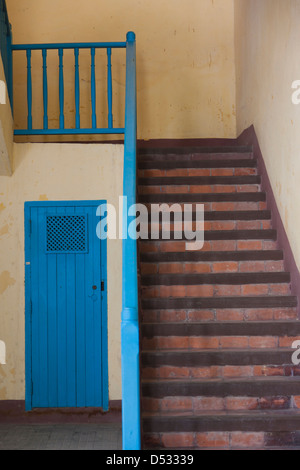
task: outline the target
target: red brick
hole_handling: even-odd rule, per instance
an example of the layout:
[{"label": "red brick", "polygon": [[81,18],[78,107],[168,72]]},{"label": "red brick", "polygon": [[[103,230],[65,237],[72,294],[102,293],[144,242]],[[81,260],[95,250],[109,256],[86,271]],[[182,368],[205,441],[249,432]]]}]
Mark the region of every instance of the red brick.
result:
[{"label": "red brick", "polygon": [[286,295],[290,293],[290,285],[288,284],[270,284],[269,287],[269,293],[272,295]]},{"label": "red brick", "polygon": [[234,210],[240,211],[239,210],[243,211],[250,210],[259,210],[259,203],[255,202],[236,202],[234,205]]},{"label": "red brick", "polygon": [[184,272],[187,273],[210,273],[211,270],[210,265],[209,263],[185,263],[184,268]]},{"label": "red brick", "polygon": [[210,176],[211,172],[211,170],[209,169],[198,169],[194,168],[196,169],[189,169],[187,170],[188,176]]},{"label": "red brick", "polygon": [[284,262],[282,261],[266,261],[265,265],[266,269],[266,271],[271,272],[280,272],[284,270]]},{"label": "red brick", "polygon": [[225,399],[226,405],[226,409],[229,410],[253,410],[257,409],[258,405],[258,400],[257,398],[247,397],[228,397]]},{"label": "red brick", "polygon": [[238,221],[237,223],[237,227],[235,227],[239,230],[254,230],[261,229],[262,227],[261,221],[257,220],[253,220],[251,221]]},{"label": "red brick", "polygon": [[157,448],[161,448],[161,437],[159,433],[144,433],[143,436],[144,445],[147,450],[147,448],[152,449]]},{"label": "red brick", "polygon": [[233,211],[235,208],[235,203],[231,202],[214,202],[216,203],[212,203],[212,211]]},{"label": "red brick", "polygon": [[300,335],[297,337],[287,337],[289,336],[281,337],[279,339],[279,347],[288,348],[292,348],[292,345],[294,341],[299,341],[300,339]]},{"label": "red brick", "polygon": [[250,366],[224,366],[223,371],[223,376],[226,377],[240,377],[251,376],[252,374],[252,367]]},{"label": "red brick", "polygon": [[251,321],[268,320],[272,320],[274,315],[274,309],[246,309],[245,312],[245,319]]},{"label": "red brick", "polygon": [[168,194],[174,194],[178,193],[185,194],[189,192],[189,186],[179,185],[180,186],[171,185],[161,186],[161,190],[160,192]]},{"label": "red brick", "polygon": [[298,319],[298,315],[297,310],[296,308],[281,308],[283,309],[278,309],[274,310],[274,320],[286,319]]},{"label": "red brick", "polygon": [[300,396],[294,396],[293,398],[293,402],[294,408],[300,409]]},{"label": "red brick", "polygon": [[212,192],[212,188],[211,186],[199,185],[198,186],[194,185],[192,186],[190,186],[189,192],[192,193],[199,194],[206,193],[210,193]]},{"label": "red brick", "polygon": [[239,266],[238,262],[215,262],[212,264],[213,272],[218,273],[233,272],[237,272],[238,270],[238,266]]},{"label": "red brick", "polygon": [[156,340],[157,345],[157,349],[187,349],[189,345],[189,337],[173,336],[168,336],[166,337],[157,337]]},{"label": "red brick", "polygon": [[188,169],[179,168],[177,169],[170,169],[166,170],[166,171],[165,175],[169,177],[172,176],[188,176]]},{"label": "red brick", "polygon": [[157,368],[146,367],[142,369],[142,378],[145,379],[150,379],[159,378],[159,369]]},{"label": "red brick", "polygon": [[253,240],[241,240],[237,242],[237,249],[240,250],[261,250],[262,248],[262,243],[261,241]]},{"label": "red brick", "polygon": [[159,371],[159,377],[163,379],[184,378],[189,377],[189,368],[185,367],[164,366],[163,366],[158,369]]},{"label": "red brick", "polygon": [[183,273],[184,269],[184,264],[182,263],[161,263],[158,265],[159,273],[163,274],[170,273]]},{"label": "red brick", "polygon": [[197,433],[196,436],[196,442],[199,447],[204,448],[224,448],[229,447],[229,433],[227,432],[210,432],[206,433]]},{"label": "red brick", "polygon": [[234,169],[228,168],[217,168],[215,169],[211,169],[211,176],[232,176],[234,173]]},{"label": "red brick", "polygon": [[163,447],[172,448],[176,449],[179,448],[185,448],[192,447],[194,443],[194,434],[192,433],[164,433],[162,436],[162,443]]},{"label": "red brick", "polygon": [[186,294],[187,296],[196,297],[212,297],[213,295],[213,286],[211,285],[198,285],[196,286],[186,286]]},{"label": "red brick", "polygon": [[224,399],[219,397],[204,397],[200,396],[195,398],[194,398],[193,402],[195,411],[219,411],[224,410],[225,406],[224,405]]},{"label": "red brick", "polygon": [[245,262],[240,262],[240,272],[263,272],[265,269],[265,265],[264,261],[256,262],[247,261]]},{"label": "red brick", "polygon": [[254,447],[258,448],[263,447],[264,443],[264,433],[262,432],[255,433],[255,432],[251,433],[243,432],[232,432],[231,435],[231,446],[234,447],[242,447],[240,448],[247,447]]},{"label": "red brick", "polygon": [[139,248],[141,253],[158,252],[159,248],[159,244],[156,242],[148,242],[150,241],[144,242],[144,241],[139,243]]},{"label": "red brick", "polygon": [[275,366],[254,366],[253,371],[254,376],[284,376],[284,369],[283,367]]},{"label": "red brick", "polygon": [[246,192],[251,193],[260,191],[259,190],[259,186],[257,185],[254,184],[250,185],[238,185],[237,188],[238,192]]},{"label": "red brick", "polygon": [[291,399],[288,397],[263,397],[259,399],[259,408],[265,410],[269,409],[267,410],[273,409],[271,410],[277,409],[275,410],[289,409],[291,405]]},{"label": "red brick", "polygon": [[158,297],[160,294],[160,287],[158,286],[154,286],[156,287],[143,287],[142,290],[142,295],[146,298]]},{"label": "red brick", "polygon": [[192,322],[193,321],[210,321],[214,320],[214,311],[212,310],[192,310],[188,312],[188,320]]},{"label": "red brick", "polygon": [[263,241],[263,249],[268,250],[273,250],[277,249],[277,243],[276,241],[272,241],[266,240],[268,241]]},{"label": "red brick", "polygon": [[278,338],[276,337],[268,336],[264,336],[260,337],[258,336],[256,337],[250,337],[249,340],[249,346],[253,348],[273,348],[277,347],[278,343]]},{"label": "red brick", "polygon": [[257,171],[256,168],[235,168],[234,174],[238,176],[249,175],[255,175]]},{"label": "red brick", "polygon": [[196,378],[217,378],[222,376],[222,368],[218,366],[213,366],[209,367],[203,367],[191,368],[190,371],[191,377]]},{"label": "red brick", "polygon": [[141,270],[142,274],[156,274],[157,272],[157,265],[153,263],[141,263]]},{"label": "red brick", "polygon": [[248,337],[240,336],[230,336],[226,337],[220,337],[220,347],[225,348],[247,348],[248,346]]},{"label": "red brick", "polygon": [[222,194],[232,193],[236,192],[236,186],[232,185],[213,185],[213,192],[216,193],[224,193]]},{"label": "red brick", "polygon": [[214,349],[218,348],[219,344],[219,338],[217,337],[190,337],[189,343],[189,347],[193,349]]},{"label": "red brick", "polygon": [[149,170],[144,170],[144,177],[158,177],[165,176],[165,170],[153,169],[147,169]]},{"label": "red brick", "polygon": [[235,251],[236,249],[236,241],[232,240],[218,240],[216,241],[212,241],[211,244],[211,250],[214,251]]},{"label": "red brick", "polygon": [[254,285],[256,284],[251,284],[249,285],[243,285],[242,288],[242,295],[252,295],[256,296],[257,295],[267,295],[269,290],[268,285],[262,284]]},{"label": "red brick", "polygon": [[184,252],[186,248],[185,245],[185,241],[168,241],[164,242],[160,242],[159,247],[160,245],[160,251],[163,252]]},{"label": "red brick", "polygon": [[184,310],[162,310],[159,315],[159,320],[162,322],[180,322],[186,320],[187,314],[188,313]]},{"label": "red brick", "polygon": [[215,285],[215,291],[214,291],[216,296],[236,296],[240,295],[241,291],[241,286],[239,285]]},{"label": "red brick", "polygon": [[185,297],[186,293],[185,286],[176,285],[174,286],[162,286],[164,285],[160,286],[160,297]]},{"label": "red brick", "polygon": [[244,318],[244,313],[243,309],[217,309],[216,312],[216,320],[219,321],[242,321]]},{"label": "red brick", "polygon": [[161,410],[164,411],[189,411],[193,409],[193,402],[192,398],[186,397],[166,397],[161,400]]},{"label": "red brick", "polygon": [[218,221],[216,222],[211,222],[211,230],[234,230],[236,227],[236,223],[233,221]]},{"label": "red brick", "polygon": [[151,398],[147,398],[143,397],[142,400],[141,406],[143,411],[158,411],[160,408],[160,400]]}]

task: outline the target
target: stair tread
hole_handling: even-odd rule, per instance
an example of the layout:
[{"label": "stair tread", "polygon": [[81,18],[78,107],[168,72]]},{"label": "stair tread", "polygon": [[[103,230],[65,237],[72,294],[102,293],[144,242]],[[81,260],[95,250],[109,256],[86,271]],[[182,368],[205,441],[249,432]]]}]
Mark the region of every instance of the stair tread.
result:
[{"label": "stair tread", "polygon": [[167,193],[151,194],[139,195],[138,202],[143,203],[151,202],[154,203],[161,203],[166,202],[173,203],[179,203],[192,202],[196,203],[213,202],[266,202],[266,193],[262,191],[259,192],[245,192],[223,193]]},{"label": "stair tread", "polygon": [[213,157],[210,159],[195,159],[189,158],[183,159],[182,157],[176,158],[168,158],[158,158],[138,159],[137,164],[138,169],[160,169],[199,168],[257,168],[257,160],[252,158],[239,158],[213,159]]},{"label": "stair tread", "polygon": [[289,307],[296,307],[298,304],[298,300],[296,296],[288,295],[284,296],[263,295],[259,296],[255,296],[247,297],[243,296],[225,297],[203,297],[199,298],[195,297],[161,298],[156,298],[142,299],[142,305],[149,309],[166,309],[180,309],[184,308],[188,309],[215,308],[266,308]]},{"label": "stair tread", "polygon": [[290,273],[284,272],[257,272],[243,273],[239,273],[216,273],[192,274],[186,273],[142,275],[141,278],[142,286],[161,285],[198,285],[213,284],[234,285],[257,284],[282,283],[290,283]]},{"label": "stair tread", "polygon": [[165,158],[167,154],[183,154],[187,155],[197,153],[207,153],[212,154],[223,153],[221,154],[228,153],[240,154],[245,153],[252,153],[252,146],[231,145],[207,146],[195,146],[189,146],[164,147],[160,146],[146,147],[139,146],[137,150],[138,156],[157,155],[161,156]]},{"label": "stair tread", "polygon": [[143,322],[141,325],[143,337],[166,336],[197,336],[201,335],[226,336],[268,336],[270,335],[283,336],[287,335],[292,337],[300,333],[300,321],[281,321],[252,321],[251,322],[241,321],[224,322],[222,321],[200,322],[191,322],[149,323]]},{"label": "stair tread", "polygon": [[236,175],[232,176],[172,176],[150,177],[138,177],[138,186],[157,186],[172,185],[176,186],[185,185],[197,185],[195,186],[204,185],[245,185],[254,184],[256,185],[261,183],[261,175]]}]

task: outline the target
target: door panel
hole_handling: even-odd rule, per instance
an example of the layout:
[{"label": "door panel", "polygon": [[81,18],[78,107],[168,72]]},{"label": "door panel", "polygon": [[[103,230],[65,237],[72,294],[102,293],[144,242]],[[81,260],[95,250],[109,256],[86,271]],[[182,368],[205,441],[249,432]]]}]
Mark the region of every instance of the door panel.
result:
[{"label": "door panel", "polygon": [[[26,365],[26,407],[80,407],[95,406],[107,409],[108,403],[107,358],[107,318],[106,295],[106,243],[96,236],[96,226],[99,221],[96,217],[96,209],[102,201],[95,202],[44,203],[26,203],[25,209],[26,223],[26,296],[31,298],[26,300]],[[102,280],[105,290],[101,291]]]}]

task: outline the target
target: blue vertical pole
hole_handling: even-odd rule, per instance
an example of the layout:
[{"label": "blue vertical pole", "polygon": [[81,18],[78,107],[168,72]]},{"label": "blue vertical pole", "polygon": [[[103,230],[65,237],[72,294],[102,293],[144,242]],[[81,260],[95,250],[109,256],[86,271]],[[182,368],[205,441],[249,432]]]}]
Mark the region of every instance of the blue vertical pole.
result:
[{"label": "blue vertical pole", "polygon": [[96,112],[96,93],[95,72],[95,48],[91,48],[91,95],[92,115],[92,128],[96,130],[97,125]]},{"label": "blue vertical pole", "polygon": [[75,47],[74,51],[75,59],[75,125],[76,129],[80,129],[80,97],[79,78],[79,63],[78,59],[79,55],[79,49]]},{"label": "blue vertical pole", "polygon": [[128,237],[128,226],[131,221],[127,214],[127,208],[136,203],[136,75],[135,34],[131,32],[127,34],[126,55],[126,89],[125,122],[124,165],[123,195],[128,199],[123,208],[123,253],[122,276],[123,281],[122,296],[121,341],[122,381],[122,441],[124,450],[139,450],[141,446],[140,417],[140,378],[139,353],[138,293],[137,270],[137,240]]},{"label": "blue vertical pole", "polygon": [[107,48],[107,69],[108,67],[107,74],[107,85],[108,105],[108,128],[111,129],[113,128],[113,124],[112,105],[112,80],[111,59],[111,48]]},{"label": "blue vertical pole", "polygon": [[31,67],[31,50],[27,49],[26,53],[27,61],[27,105],[28,109],[27,126],[28,130],[32,130],[32,88]]},{"label": "blue vertical pole", "polygon": [[64,87],[63,66],[63,49],[59,48],[58,52],[59,56],[59,103],[60,107],[59,126],[60,130],[64,129]]},{"label": "blue vertical pole", "polygon": [[43,123],[43,127],[45,130],[48,129],[48,95],[47,74],[47,50],[43,48],[42,52],[43,62],[43,106],[44,110]]}]

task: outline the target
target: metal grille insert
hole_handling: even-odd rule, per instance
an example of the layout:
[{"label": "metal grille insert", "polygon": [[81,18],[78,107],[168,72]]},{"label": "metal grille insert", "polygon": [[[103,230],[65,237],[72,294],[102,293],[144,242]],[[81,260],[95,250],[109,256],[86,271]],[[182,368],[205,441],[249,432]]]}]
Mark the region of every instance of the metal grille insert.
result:
[{"label": "metal grille insert", "polygon": [[85,215],[53,215],[49,216],[46,216],[46,253],[80,253],[87,252],[87,219]]}]

